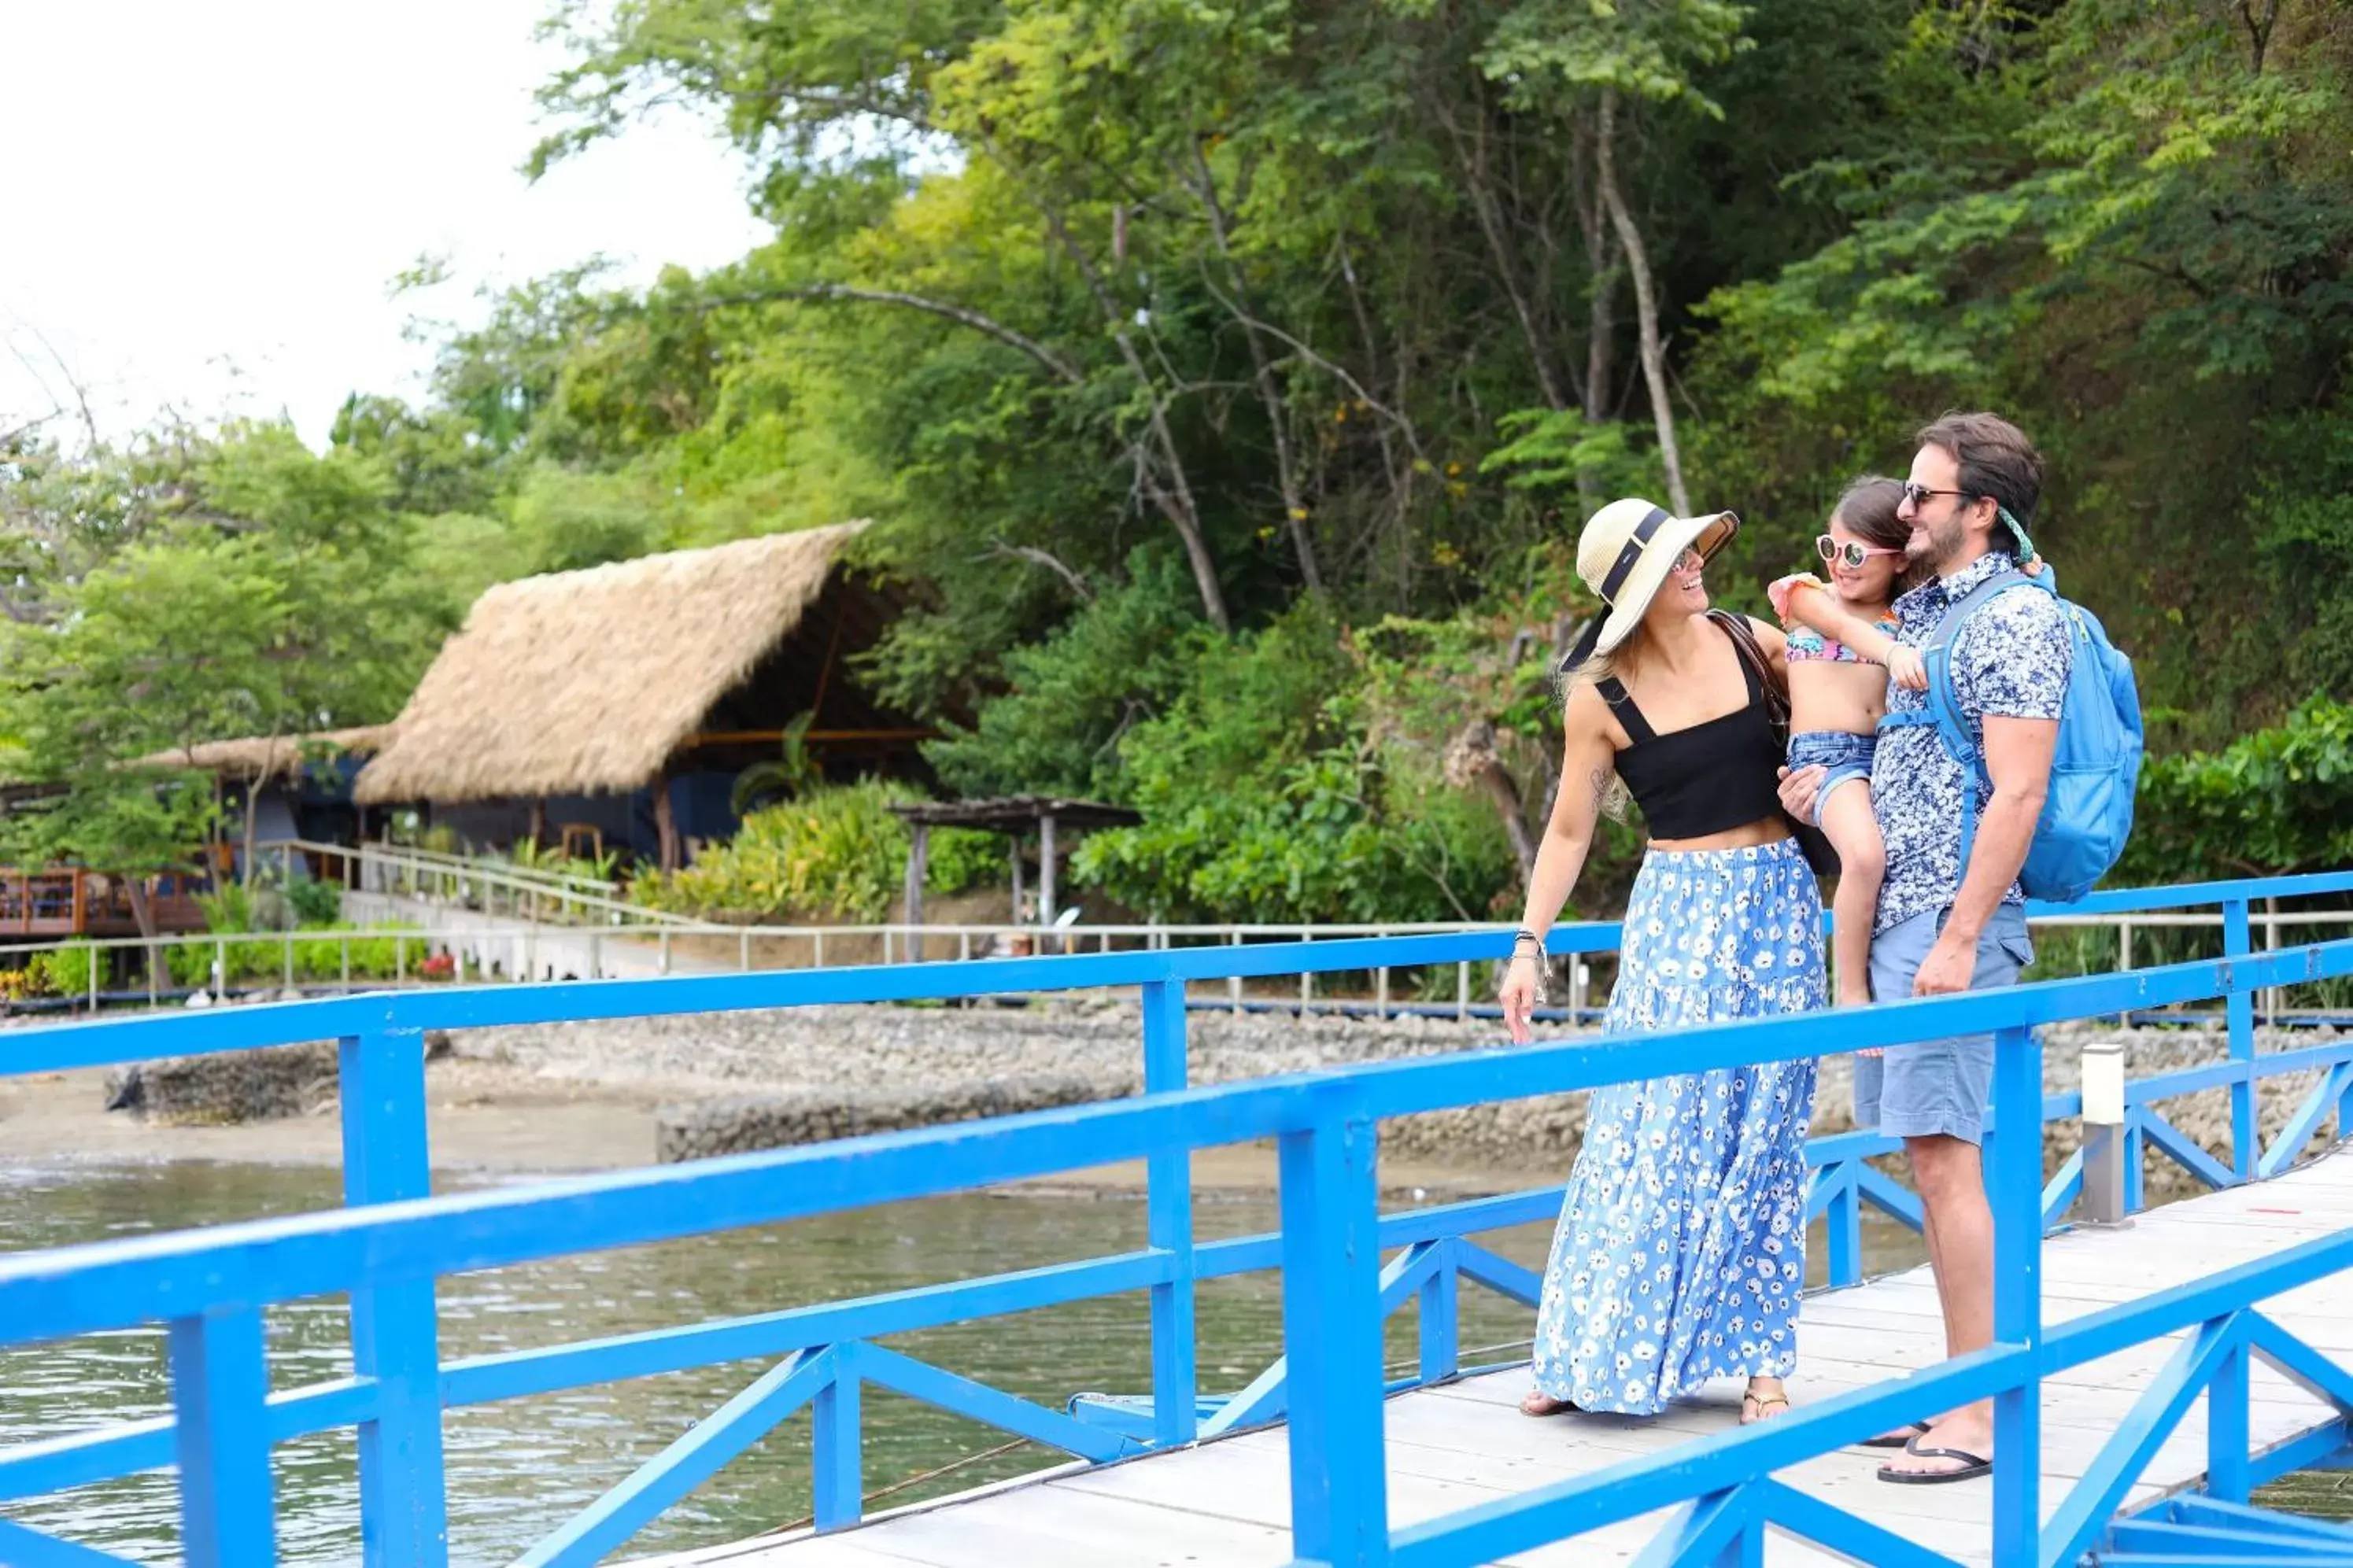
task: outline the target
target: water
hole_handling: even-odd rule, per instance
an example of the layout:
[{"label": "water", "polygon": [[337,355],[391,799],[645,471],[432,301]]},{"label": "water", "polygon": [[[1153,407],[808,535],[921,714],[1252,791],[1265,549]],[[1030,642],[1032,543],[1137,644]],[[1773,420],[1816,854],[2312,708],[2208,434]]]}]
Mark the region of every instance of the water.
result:
[{"label": "water", "polygon": [[[1137,1199],[972,1194],[928,1200],[453,1278],[440,1285],[442,1356],[447,1359],[683,1324],[1134,1249],[1145,1245],[1145,1205]],[[449,1412],[445,1420],[453,1564],[509,1563],[766,1370],[753,1361]],[[174,1165],[0,1172],[0,1247],[37,1247],[334,1206],[340,1176],[328,1169],[178,1163]],[[1149,1310],[1141,1292],[892,1338],[892,1348],[1056,1408],[1077,1391],[1139,1393],[1149,1389]],[[0,1447],[169,1412],[162,1331],[135,1330],[0,1354]],[[635,1540],[623,1557],[741,1539],[800,1520],[809,1510],[809,1420],[798,1415]],[[281,1553],[290,1564],[343,1564],[358,1561],[355,1439],[348,1429],[280,1446],[275,1453]],[[5,1506],[16,1521],[137,1559],[164,1562],[177,1555],[176,1479],[165,1470]],[[1219,1394],[1242,1387],[1281,1352],[1280,1279],[1272,1274],[1202,1283],[1198,1302],[1201,1386]],[[1002,1434],[871,1388],[863,1401],[867,1492],[997,1447]],[[289,1387],[349,1374],[347,1309],[340,1297],[285,1304],[268,1314],[274,1387]],[[1471,1363],[1517,1359],[1532,1323],[1529,1310],[1468,1285],[1461,1296],[1461,1339]],[[892,1496],[893,1505],[1062,1462],[1061,1455],[1025,1447]],[[1206,1240],[1274,1228],[1271,1199],[1200,1202],[1196,1230]],[[1550,1228],[1540,1224],[1484,1237],[1491,1248],[1540,1268]],[[1916,1241],[1877,1228],[1866,1239],[1873,1268],[1916,1261]],[[1401,1371],[1414,1355],[1411,1310],[1390,1320],[1389,1361]]]}]

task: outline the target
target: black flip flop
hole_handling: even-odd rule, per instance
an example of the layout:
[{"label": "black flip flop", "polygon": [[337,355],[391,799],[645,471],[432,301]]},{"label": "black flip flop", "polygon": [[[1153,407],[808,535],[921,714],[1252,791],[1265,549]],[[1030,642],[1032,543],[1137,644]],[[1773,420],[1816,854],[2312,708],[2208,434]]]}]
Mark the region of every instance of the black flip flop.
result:
[{"label": "black flip flop", "polygon": [[1947,1470],[1924,1471],[1902,1471],[1883,1465],[1877,1472],[1879,1480],[1894,1484],[1916,1485],[1946,1484],[1971,1479],[1990,1474],[1992,1462],[1984,1457],[1963,1450],[1941,1447],[1923,1447],[1915,1437],[1905,1447],[1905,1452],[1915,1458],[1957,1459],[1964,1462],[1960,1467]]},{"label": "black flip flop", "polygon": [[1907,1436],[1888,1435],[1864,1440],[1856,1446],[1868,1448],[1889,1449],[1907,1449],[1912,1442],[1929,1434],[1927,1424],[1915,1422],[1907,1424],[1915,1429]]}]

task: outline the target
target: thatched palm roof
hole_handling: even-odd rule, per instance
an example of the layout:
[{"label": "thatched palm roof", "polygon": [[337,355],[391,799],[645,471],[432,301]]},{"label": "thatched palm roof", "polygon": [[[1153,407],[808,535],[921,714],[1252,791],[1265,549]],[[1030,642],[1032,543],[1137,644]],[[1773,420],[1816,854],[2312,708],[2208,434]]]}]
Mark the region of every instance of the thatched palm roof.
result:
[{"label": "thatched palm roof", "polygon": [[444,801],[628,791],[650,784],[713,706],[793,629],[823,589],[839,552],[864,524],[851,522],[498,584],[480,595],[460,632],[445,645],[396,722],[396,739],[361,773],[353,792],[358,802]]},{"label": "thatched palm roof", "polygon": [[393,725],[376,725],[276,737],[249,737],[203,742],[185,748],[174,748],[137,758],[132,766],[193,767],[241,782],[264,782],[297,772],[307,757],[324,752],[342,752],[363,756],[374,754],[389,743],[396,731]]}]

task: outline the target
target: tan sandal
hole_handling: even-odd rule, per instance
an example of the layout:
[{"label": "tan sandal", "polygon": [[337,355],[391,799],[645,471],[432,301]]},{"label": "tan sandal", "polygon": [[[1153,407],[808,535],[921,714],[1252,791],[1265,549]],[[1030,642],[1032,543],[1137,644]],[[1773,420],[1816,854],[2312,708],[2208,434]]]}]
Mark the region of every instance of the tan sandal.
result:
[{"label": "tan sandal", "polygon": [[[1787,1395],[1779,1394],[1761,1395],[1752,1391],[1744,1391],[1742,1395],[1743,1412],[1739,1424],[1743,1426],[1766,1420],[1765,1410],[1778,1404],[1786,1410],[1791,1406]],[[1746,1406],[1756,1405],[1756,1415],[1748,1414]]]},{"label": "tan sandal", "polygon": [[1518,1403],[1519,1413],[1531,1417],[1540,1418],[1576,1411],[1577,1407],[1570,1401],[1556,1399],[1537,1390],[1533,1390]]}]

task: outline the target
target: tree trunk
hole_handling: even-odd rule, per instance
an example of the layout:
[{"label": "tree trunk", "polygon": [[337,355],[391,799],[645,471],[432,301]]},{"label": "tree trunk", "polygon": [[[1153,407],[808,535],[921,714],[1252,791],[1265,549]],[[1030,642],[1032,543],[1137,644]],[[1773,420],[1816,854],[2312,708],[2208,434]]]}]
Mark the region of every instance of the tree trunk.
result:
[{"label": "tree trunk", "polygon": [[1199,185],[1198,192],[1220,258],[1225,264],[1237,310],[1253,362],[1255,383],[1269,425],[1276,458],[1278,484],[1288,530],[1305,584],[1311,593],[1320,593],[1324,586],[1311,536],[1307,529],[1308,509],[1290,443],[1286,415],[1241,269],[1232,256],[1213,174],[1197,140],[1193,149]]},{"label": "tree trunk", "polygon": [[257,847],[258,801],[261,787],[260,781],[248,781],[246,788],[244,804],[242,885],[248,889],[253,885]]},{"label": "tree trunk", "polygon": [[1523,886],[1532,878],[1539,846],[1535,833],[1532,830],[1518,786],[1498,754],[1495,731],[1491,721],[1482,717],[1465,728],[1448,747],[1443,763],[1446,778],[1457,787],[1475,787],[1484,794],[1499,816],[1517,859]]},{"label": "tree trunk", "polygon": [[665,874],[675,873],[681,868],[681,849],[670,795],[670,778],[665,770],[657,779],[653,786],[653,807],[658,837],[659,868]]},{"label": "tree trunk", "polygon": [[546,841],[546,798],[534,796],[531,801],[527,823],[527,836],[534,852],[544,847]]},{"label": "tree trunk", "polygon": [[1486,177],[1483,137],[1478,138],[1475,154],[1449,113],[1439,116],[1452,143],[1466,183],[1466,190],[1501,284],[1505,291],[1526,342],[1546,405],[1556,411],[1568,406],[1556,371],[1551,346],[1522,280],[1516,258],[1504,228],[1503,216],[1495,208]]},{"label": "tree trunk", "polygon": [[1169,481],[1165,488],[1140,458],[1139,472],[1149,498],[1179,533],[1208,617],[1221,634],[1230,636],[1233,628],[1181,456],[1166,416],[1166,403],[1159,384],[1137,351],[1126,318],[1082,249],[1071,236],[1060,212],[1040,202],[1049,228],[1095,299],[1124,363],[1149,400],[1149,426]]},{"label": "tree trunk", "polygon": [[[156,944],[159,933],[153,906],[143,877],[133,874],[125,877],[126,886],[135,922],[142,942],[151,994],[161,994],[164,977],[159,972],[160,949]],[[92,949],[92,963],[97,962],[100,950]]]},{"label": "tree trunk", "polygon": [[1640,353],[1654,418],[1671,504],[1678,516],[1690,516],[1691,505],[1683,476],[1660,334],[1658,306],[1644,245],[1620,188],[1614,159],[1616,98],[1613,90],[1602,92],[1595,152],[1599,194],[1624,253],[1634,287],[1637,306]]},{"label": "tree trunk", "polygon": [[[1573,201],[1585,248],[1588,277],[1588,312],[1586,363],[1580,405],[1587,426],[1598,426],[1611,419],[1611,384],[1616,371],[1614,310],[1618,268],[1614,233],[1599,195],[1589,184],[1590,140],[1580,120],[1577,125],[1572,161]],[[1605,502],[1598,475],[1588,467],[1580,467],[1577,479],[1582,509],[1588,516]]]}]

